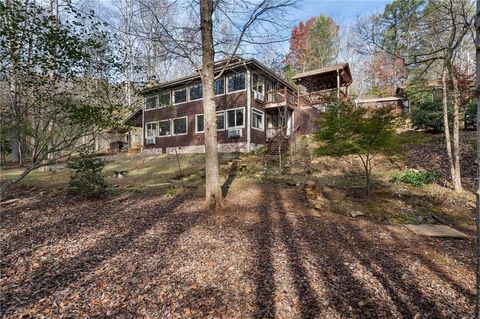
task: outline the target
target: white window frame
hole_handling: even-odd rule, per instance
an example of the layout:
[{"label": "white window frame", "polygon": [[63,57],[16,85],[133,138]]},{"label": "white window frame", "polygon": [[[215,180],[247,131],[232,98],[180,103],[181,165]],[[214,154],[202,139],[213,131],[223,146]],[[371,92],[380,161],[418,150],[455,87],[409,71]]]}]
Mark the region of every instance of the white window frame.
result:
[{"label": "white window frame", "polygon": [[[144,107],[145,111],[147,111],[154,110],[159,108],[159,95],[157,94],[155,95],[150,95],[145,97],[145,102]],[[153,108],[148,108],[147,110],[147,99],[154,97],[156,98],[156,106]]]},{"label": "white window frame", "polygon": [[[225,129],[226,124],[225,115],[225,111],[217,111],[216,113],[216,117],[221,114],[224,118],[224,127],[222,128],[218,128],[217,126],[217,131],[224,131]],[[202,114],[196,114],[195,117],[195,133],[204,133],[204,130],[202,131],[197,131],[197,117],[202,116],[204,117],[204,113],[200,113]],[[205,129],[205,119],[204,121],[204,127]]]},{"label": "white window frame", "polygon": [[[265,113],[262,111],[258,109],[254,108],[252,108],[252,112],[251,121],[252,121],[251,125],[252,129],[255,129],[260,131],[264,131],[265,129]],[[257,128],[253,126],[253,116],[255,112],[258,113],[260,113],[262,116],[262,128]]]},{"label": "white window frame", "polygon": [[[245,107],[237,107],[239,108],[234,108],[225,110],[225,126],[227,130],[234,129],[238,129],[245,128]],[[242,110],[243,118],[243,125],[239,126],[229,127],[228,124],[228,111],[233,111],[238,110],[240,109]]]},{"label": "white window frame", "polygon": [[[226,94],[231,94],[246,91],[248,86],[246,72],[234,72],[227,76],[226,77],[225,88]],[[231,76],[241,73],[243,73],[244,75],[244,79],[245,85],[244,89],[240,90],[230,91],[229,88],[228,82]]]},{"label": "white window frame", "polygon": [[[160,92],[157,96],[157,102],[158,108],[164,108],[172,104],[172,98],[173,98],[172,94],[172,90],[168,90],[168,93],[170,97],[170,104],[168,105],[162,105],[160,102],[160,94],[161,96]],[[166,90],[162,93],[167,93],[167,90]]]},{"label": "white window frame", "polygon": [[225,76],[223,76],[219,78],[214,80],[214,89],[215,91],[215,81],[219,80],[223,80],[223,83],[224,89],[223,93],[219,94],[217,94],[214,92],[215,94],[215,96],[220,96],[225,95],[227,90],[226,85],[226,80]]},{"label": "white window frame", "polygon": [[[157,137],[158,133],[158,122],[154,121],[153,122],[149,122],[145,123],[145,138],[153,138]],[[150,124],[155,124],[155,134],[153,135],[148,135],[148,125]]]},{"label": "white window frame", "polygon": [[[201,114],[196,114],[195,117],[195,133],[204,133],[204,130],[200,131],[197,130],[198,126],[198,118],[199,116],[203,116],[204,118],[204,114],[203,113]],[[204,129],[205,127],[205,119],[203,123]]]},{"label": "white window frame", "polygon": [[[196,84],[195,84],[188,87],[188,93],[187,100],[191,102],[191,101],[195,101],[202,100],[203,98],[203,83],[201,82]],[[200,98],[194,99],[190,99],[191,96],[190,91],[192,86],[194,86],[195,85],[201,85],[202,87],[202,97]]]},{"label": "white window frame", "polygon": [[[186,85],[185,87],[172,90],[173,105],[178,105],[182,104],[190,102],[189,101],[189,89]],[[182,91],[180,90],[185,90],[186,92],[186,101],[177,103],[175,99],[175,92],[178,91]]]},{"label": "white window frame", "polygon": [[[179,117],[170,119],[171,123],[171,136],[176,136],[187,135],[188,133],[188,116],[182,116],[184,117]],[[185,118],[186,120],[186,132],[184,133],[179,134],[175,134],[174,127],[174,120],[178,119],[182,119]]]},{"label": "white window frame", "polygon": [[[172,136],[172,124],[170,119],[164,119],[166,120],[161,120],[157,122],[157,136],[163,138],[163,137],[167,137]],[[160,132],[159,127],[159,123],[162,122],[168,122],[169,124],[168,123],[170,130],[170,134],[164,135],[159,135]]]},{"label": "white window frame", "polygon": [[[260,74],[255,72],[255,73],[252,74],[252,81],[251,86],[252,84],[252,91],[262,94],[265,94],[265,84],[266,80],[265,77]],[[253,83],[253,75],[255,75],[259,78],[261,78],[263,83],[262,88],[263,88],[263,92],[261,92],[255,89]]]}]

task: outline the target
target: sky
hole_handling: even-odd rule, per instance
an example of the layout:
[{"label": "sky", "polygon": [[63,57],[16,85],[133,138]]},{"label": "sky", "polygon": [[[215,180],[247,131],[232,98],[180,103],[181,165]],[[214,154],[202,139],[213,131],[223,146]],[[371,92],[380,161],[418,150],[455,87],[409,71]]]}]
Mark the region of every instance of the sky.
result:
[{"label": "sky", "polygon": [[380,12],[386,7],[384,6],[392,1],[390,0],[314,0],[305,0],[300,3],[300,9],[295,11],[292,19],[295,20],[295,24],[303,20],[304,21],[313,16],[317,16],[323,14],[330,16],[341,26],[345,27],[356,20],[357,16]]}]

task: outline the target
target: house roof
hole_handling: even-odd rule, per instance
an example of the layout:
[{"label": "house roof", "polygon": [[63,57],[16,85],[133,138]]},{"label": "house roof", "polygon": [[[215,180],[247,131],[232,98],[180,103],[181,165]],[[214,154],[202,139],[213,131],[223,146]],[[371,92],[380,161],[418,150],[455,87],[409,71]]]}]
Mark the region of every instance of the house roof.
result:
[{"label": "house roof", "polygon": [[372,103],[387,102],[403,100],[403,98],[399,97],[392,96],[390,97],[376,98],[358,99],[355,100],[355,103],[361,103],[359,104],[366,103]]},{"label": "house roof", "polygon": [[309,92],[319,91],[328,89],[332,89],[337,87],[337,72],[339,72],[340,78],[340,86],[349,86],[352,82],[352,76],[349,67],[349,63],[343,63],[334,65],[312,70],[300,73],[292,77],[292,79],[297,85],[301,85],[305,87]]},{"label": "house roof", "polygon": [[[295,88],[266,66],[253,58],[248,59],[244,59],[239,56],[233,56],[231,60],[227,59],[222,60],[215,62],[215,72],[221,72],[227,63],[229,63],[225,69],[226,71],[241,67],[249,66],[253,65],[260,69],[272,77],[291,89],[295,91]],[[183,84],[187,84],[191,82],[196,81],[200,79],[200,75],[196,72],[190,75],[180,78],[173,80],[161,83],[148,87],[139,92],[141,95],[147,95],[152,92],[162,89],[166,89],[174,87]]]}]

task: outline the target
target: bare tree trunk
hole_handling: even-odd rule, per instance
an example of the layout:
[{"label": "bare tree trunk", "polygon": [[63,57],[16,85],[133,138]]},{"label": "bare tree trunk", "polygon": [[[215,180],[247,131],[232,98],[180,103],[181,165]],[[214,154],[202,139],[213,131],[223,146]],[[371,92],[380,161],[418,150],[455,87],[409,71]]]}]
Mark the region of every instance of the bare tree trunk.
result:
[{"label": "bare tree trunk", "polygon": [[458,82],[455,74],[454,73],[453,69],[450,64],[449,74],[452,84],[453,110],[453,141],[452,145],[453,147],[452,151],[453,155],[454,173],[452,180],[453,188],[455,192],[461,192],[462,190],[461,178],[460,157],[460,114],[459,110],[460,106],[459,93]]},{"label": "bare tree trunk", "polygon": [[455,168],[453,159],[451,141],[449,124],[448,111],[448,101],[447,86],[447,82],[448,68],[444,65],[442,77],[443,101],[443,110],[444,130],[447,153],[449,166],[451,179],[453,185],[455,178]]},{"label": "bare tree trunk", "polygon": [[477,124],[477,141],[476,145],[477,155],[477,168],[476,211],[476,252],[477,256],[476,279],[476,311],[475,318],[480,319],[480,0],[477,0],[476,7],[475,25],[476,29],[476,87],[477,109],[477,114],[476,118]]},{"label": "bare tree trunk", "polygon": [[217,137],[216,110],[216,104],[214,90],[214,64],[213,27],[212,15],[213,13],[213,5],[212,0],[200,0],[200,7],[201,29],[202,51],[202,67],[201,71],[203,87],[203,100],[205,128],[204,137],[205,141],[206,163],[206,205],[210,208],[215,208],[223,205],[223,197],[221,189],[219,173],[218,148]]}]

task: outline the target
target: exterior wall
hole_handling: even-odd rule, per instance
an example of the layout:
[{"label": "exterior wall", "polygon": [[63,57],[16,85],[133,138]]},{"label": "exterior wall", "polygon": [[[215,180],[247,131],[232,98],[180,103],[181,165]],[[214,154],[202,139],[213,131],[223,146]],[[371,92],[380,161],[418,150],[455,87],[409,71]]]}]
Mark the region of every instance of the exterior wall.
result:
[{"label": "exterior wall", "polygon": [[296,108],[294,111],[294,121],[293,126],[295,131],[294,134],[297,135],[306,135],[315,133],[319,129],[318,122],[321,116],[321,112],[313,107],[306,106],[304,107]]}]

